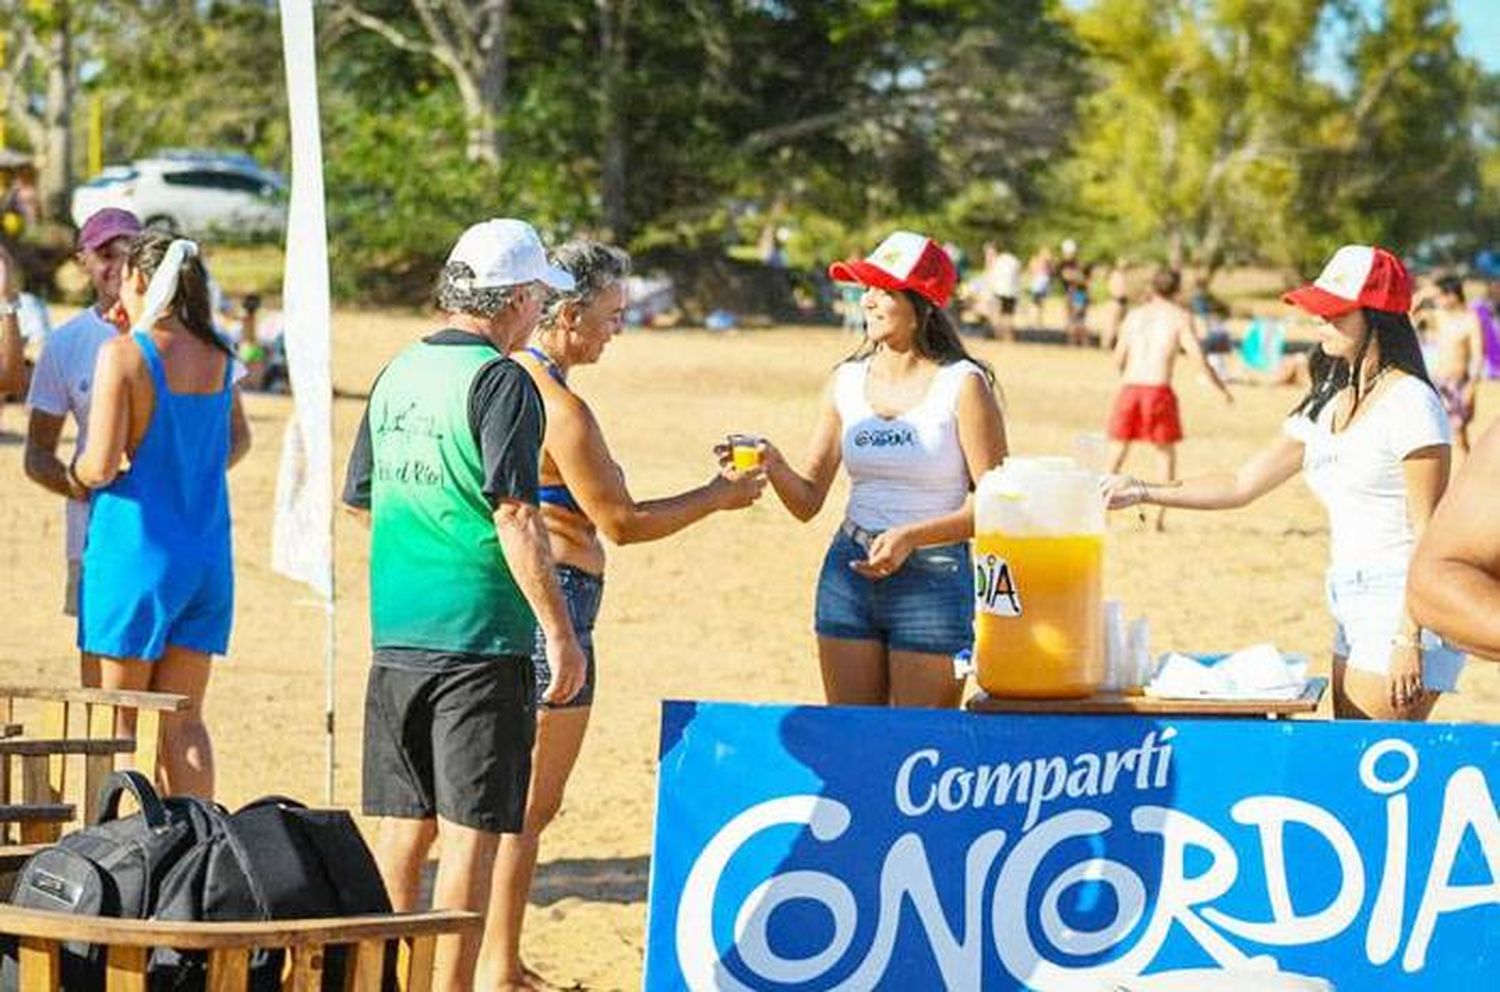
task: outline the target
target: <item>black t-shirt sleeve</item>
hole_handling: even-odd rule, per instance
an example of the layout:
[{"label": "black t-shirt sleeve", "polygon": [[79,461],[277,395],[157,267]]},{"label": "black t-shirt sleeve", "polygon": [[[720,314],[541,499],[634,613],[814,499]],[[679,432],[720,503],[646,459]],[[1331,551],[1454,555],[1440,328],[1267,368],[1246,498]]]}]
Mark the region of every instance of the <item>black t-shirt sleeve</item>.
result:
[{"label": "black t-shirt sleeve", "polygon": [[368,510],[371,506],[371,483],[373,471],[373,452],[369,427],[369,407],[367,403],[347,464],[342,499],[347,506]]},{"label": "black t-shirt sleeve", "polygon": [[507,358],[499,358],[486,365],[474,379],[469,395],[469,421],[482,455],[484,470],[483,492],[494,508],[507,499],[536,505],[540,459],[545,423],[543,403],[535,384],[524,368]]}]

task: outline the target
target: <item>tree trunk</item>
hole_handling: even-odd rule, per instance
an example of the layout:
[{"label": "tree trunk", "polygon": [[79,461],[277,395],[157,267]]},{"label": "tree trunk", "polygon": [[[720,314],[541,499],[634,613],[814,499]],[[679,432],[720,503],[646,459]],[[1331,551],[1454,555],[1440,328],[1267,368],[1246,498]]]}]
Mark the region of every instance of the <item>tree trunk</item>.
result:
[{"label": "tree trunk", "polygon": [[43,215],[50,219],[67,217],[69,199],[73,184],[72,104],[75,90],[73,76],[70,13],[65,2],[61,6],[61,23],[47,43],[48,55],[46,103],[44,114],[46,138],[39,178]]},{"label": "tree trunk", "polygon": [[604,223],[611,241],[624,242],[629,236],[626,190],[627,166],[625,140],[623,91],[628,63],[627,46],[627,27],[631,0],[597,0],[599,15],[599,43],[603,65],[601,76],[601,110],[603,149],[601,171],[601,193]]},{"label": "tree trunk", "polygon": [[471,160],[498,166],[502,160],[503,144],[501,125],[508,67],[506,28],[509,0],[492,0],[485,17],[477,45],[479,64],[473,68],[475,77],[472,81],[473,99],[465,92],[466,110],[469,122],[468,155]]}]

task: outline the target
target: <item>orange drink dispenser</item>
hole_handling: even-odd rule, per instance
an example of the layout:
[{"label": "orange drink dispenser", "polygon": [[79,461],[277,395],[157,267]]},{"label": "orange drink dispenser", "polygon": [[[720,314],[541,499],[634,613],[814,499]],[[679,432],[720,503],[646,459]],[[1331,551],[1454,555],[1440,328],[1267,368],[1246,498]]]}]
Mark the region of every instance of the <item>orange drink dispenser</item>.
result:
[{"label": "orange drink dispenser", "polygon": [[1068,458],[1012,458],[982,477],[975,494],[975,660],[978,682],[987,693],[998,697],[1077,698],[1095,693],[1104,678],[1104,656],[1102,609],[1104,506],[1095,473],[1080,469]]}]

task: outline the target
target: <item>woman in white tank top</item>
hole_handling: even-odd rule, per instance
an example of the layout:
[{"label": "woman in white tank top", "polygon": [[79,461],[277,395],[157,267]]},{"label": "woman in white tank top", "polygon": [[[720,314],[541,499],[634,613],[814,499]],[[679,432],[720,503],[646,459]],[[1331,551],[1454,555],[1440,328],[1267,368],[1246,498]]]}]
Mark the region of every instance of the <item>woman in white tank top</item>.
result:
[{"label": "woman in white tank top", "polygon": [[763,458],[768,479],[789,512],[804,522],[819,513],[841,462],[849,469],[852,498],[820,572],[815,619],[825,693],[829,704],[953,707],[960,701],[964,682],[955,672],[954,656],[972,642],[972,570],[967,543],[974,530],[969,495],[974,482],[1006,455],[1004,426],[989,370],[969,357],[945,308],[957,279],[953,264],[938,244],[920,235],[899,231],[885,240],[868,259],[836,263],[829,270],[835,280],[862,284],[867,336],[858,351],[836,369],[825,390],[808,455],[794,468],[771,443],[764,443]]},{"label": "woman in white tank top", "polygon": [[1105,486],[1111,509],[1142,503],[1193,509],[1221,509],[1245,506],[1300,472],[1328,512],[1331,540],[1325,592],[1335,624],[1332,664],[1335,715],[1340,719],[1425,720],[1441,692],[1454,690],[1464,656],[1410,619],[1404,589],[1413,549],[1447,484],[1451,437],[1443,408],[1427,374],[1409,317],[1411,282],[1399,259],[1379,247],[1345,246],[1334,255],[1315,283],[1289,293],[1284,299],[1319,318],[1320,345],[1308,361],[1313,387],[1284,424],[1280,438],[1236,471],[1165,485],[1149,485],[1130,477],[1112,476]]}]

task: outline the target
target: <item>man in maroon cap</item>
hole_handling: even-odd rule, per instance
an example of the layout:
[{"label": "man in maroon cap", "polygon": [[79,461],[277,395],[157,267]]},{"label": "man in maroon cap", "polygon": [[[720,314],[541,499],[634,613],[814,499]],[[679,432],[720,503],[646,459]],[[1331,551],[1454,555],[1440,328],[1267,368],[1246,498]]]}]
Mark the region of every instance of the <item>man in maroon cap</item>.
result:
[{"label": "man in maroon cap", "polygon": [[[89,510],[86,493],[71,480],[65,462],[58,457],[58,441],[67,416],[72,415],[77,429],[76,449],[81,450],[85,444],[95,361],[100,345],[121,331],[107,317],[118,301],[122,268],[130,241],[143,229],[138,219],[127,210],[106,207],[89,216],[78,233],[76,260],[88,276],[95,294],[94,304],[48,335],[33,375],[27,402],[31,409],[24,455],[25,474],[43,487],[66,498],[66,539],[67,581],[63,607],[65,615],[77,616],[80,563]],[[86,654],[81,656],[82,681],[85,686],[98,686],[97,660]]]}]

